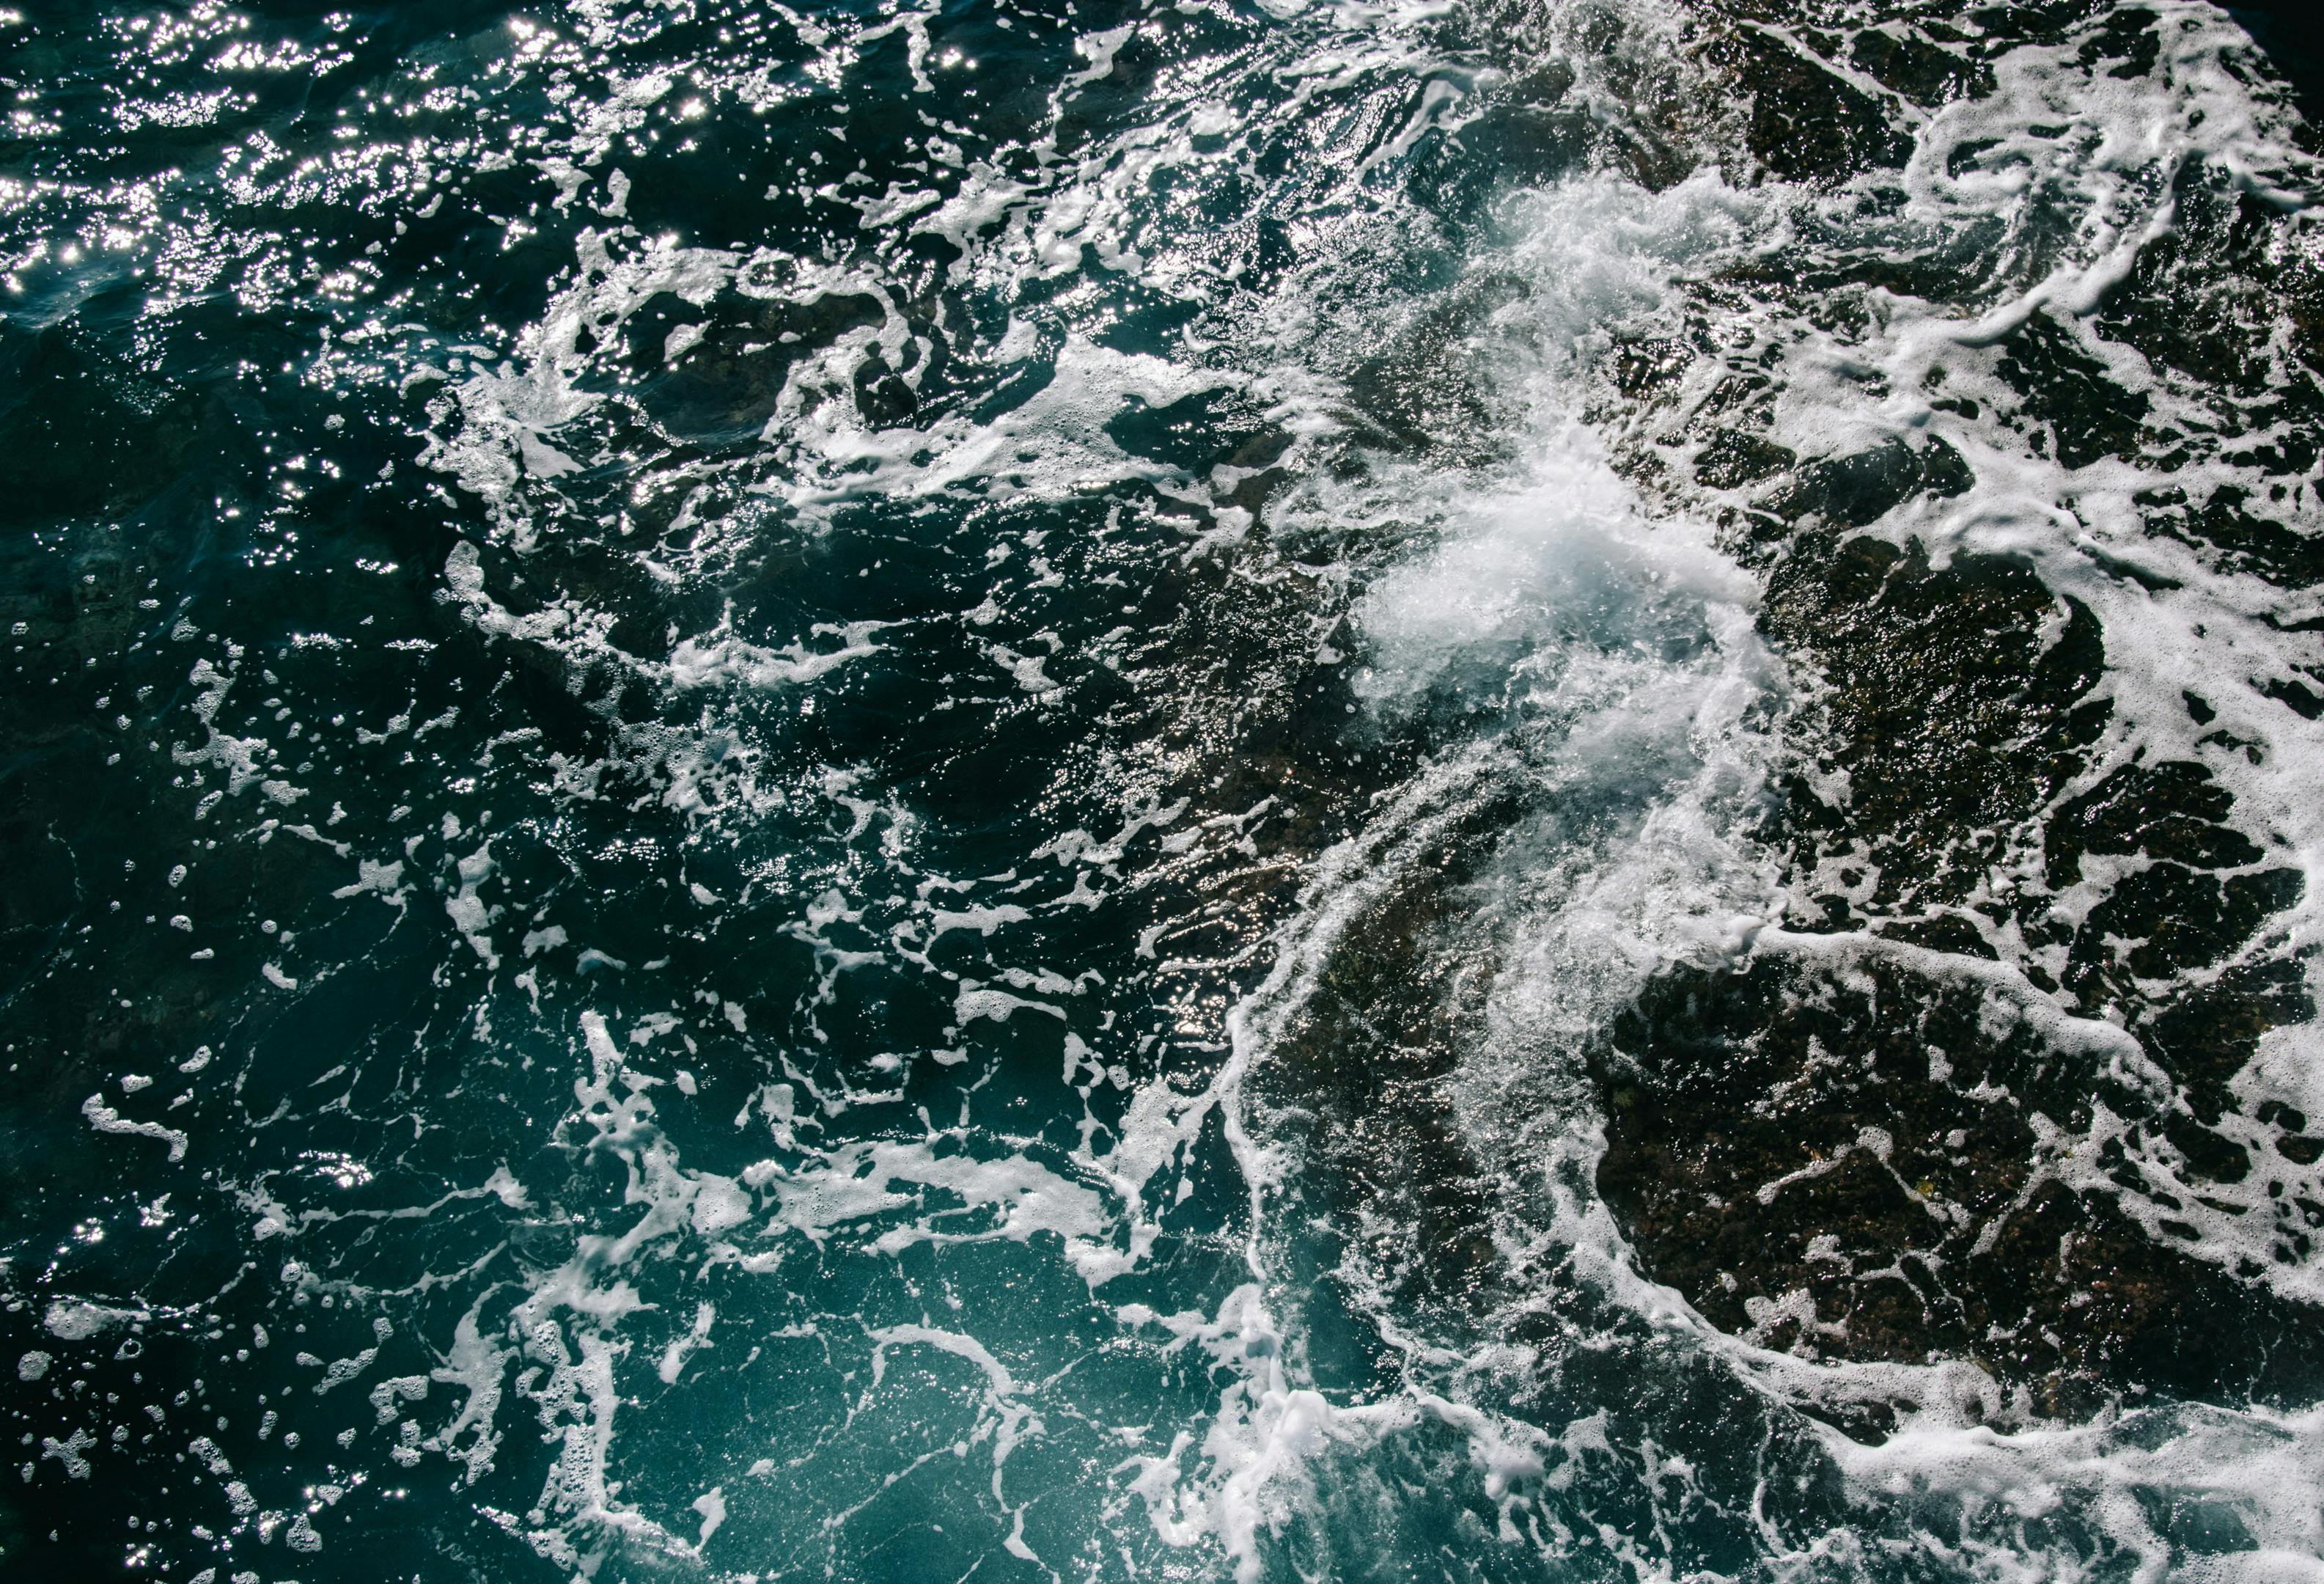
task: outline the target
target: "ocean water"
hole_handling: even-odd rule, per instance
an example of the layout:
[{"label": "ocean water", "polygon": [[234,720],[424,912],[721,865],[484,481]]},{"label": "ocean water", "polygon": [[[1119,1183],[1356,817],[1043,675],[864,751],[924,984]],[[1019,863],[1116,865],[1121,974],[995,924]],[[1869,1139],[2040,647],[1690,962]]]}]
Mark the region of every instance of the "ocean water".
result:
[{"label": "ocean water", "polygon": [[2298,18],[2177,0],[1794,0],[1115,1],[152,6],[19,3],[0,14],[0,1574],[180,1580],[2283,1580],[2324,1579],[2324,189]]}]

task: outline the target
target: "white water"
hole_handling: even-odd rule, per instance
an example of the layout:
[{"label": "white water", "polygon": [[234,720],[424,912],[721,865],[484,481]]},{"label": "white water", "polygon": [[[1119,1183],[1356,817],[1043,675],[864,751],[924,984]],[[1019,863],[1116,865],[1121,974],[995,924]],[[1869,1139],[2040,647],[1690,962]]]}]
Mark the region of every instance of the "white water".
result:
[{"label": "white water", "polygon": [[[840,1145],[798,1167],[700,1180],[650,1148],[648,1200],[713,1240],[713,1256],[772,1273],[784,1256],[722,1240],[759,1215],[815,1244],[936,1183],[992,1218],[982,1238],[1054,1232],[1098,1301],[1155,1243],[1151,1184],[1185,1180],[1197,1138],[1221,1125],[1250,1200],[1244,1283],[1209,1317],[1119,1305],[1116,1322],[1208,1354],[1227,1382],[1210,1413],[1136,1463],[1131,1488],[1170,1547],[1221,1546],[1244,1579],[1264,1572],[1272,1536],[1297,1520],[1316,1459],[1360,1455],[1425,1422],[1465,1436],[1509,1536],[1548,1495],[1559,1429],[1438,1388],[1526,1368],[1493,1342],[1463,1357],[1370,1311],[1408,1363],[1402,1390],[1337,1401],[1300,1379],[1297,1297],[1273,1285],[1300,1166],[1246,1093],[1342,938],[1483,801],[1519,786],[1530,812],[1463,893],[1464,931],[1487,979],[1454,1090],[1464,1136],[1500,1189],[1504,1248],[1555,1253],[1587,1287],[1665,1337],[1725,1360],[1738,1388],[1804,1407],[1872,1399],[1917,1405],[1900,1431],[1875,1449],[1804,1419],[1860,1499],[1937,1502],[1971,1535],[1930,1558],[1996,1576],[2050,1576],[2062,1562],[2022,1526],[2061,1504],[2081,1510],[2147,1574],[2175,1563],[2135,1496],[2210,1501],[2234,1512],[2259,1550],[2190,1564],[2209,1578],[2310,1576],[2318,1473],[2294,1453],[2305,1422],[2206,1408],[2002,1435],[1978,1426],[2006,1397],[1970,1366],[1812,1366],[1728,1339],[1645,1279],[1589,1184],[1598,1144],[1587,1084],[1570,1063],[1658,967],[1763,950],[1844,952],[1870,943],[1785,933],[1779,867],[1742,833],[1759,807],[1794,684],[1754,632],[1755,584],[1713,544],[1706,504],[1627,481],[1617,464],[1643,436],[1603,422],[1602,357],[1616,333],[1675,323],[1685,283],[1799,245],[1799,227],[1847,203],[1701,175],[1661,195],[1603,176],[1508,198],[1489,251],[1465,267],[1523,283],[1460,360],[1501,411],[1508,461],[1471,474],[1430,461],[1379,463],[1353,484],[1313,475],[1278,511],[1277,532],[1371,533],[1411,544],[1350,607],[1356,697],[1389,726],[1435,707],[1473,711],[1477,727],[1382,805],[1363,833],[1318,857],[1265,982],[1227,1018],[1227,1062],[1193,1093],[1157,1073],[1132,1096],[1112,1145],[1077,1156],[1079,1183],[1028,1157],[936,1158],[923,1143]],[[2304,615],[2278,590],[2209,569],[2141,530],[2128,497],[2161,480],[2131,464],[2066,472],[2006,432],[1929,406],[1927,374],[1996,406],[1989,347],[2036,309],[2087,315],[2170,216],[2153,175],[2197,153],[2275,202],[2298,202],[2275,123],[2219,62],[2237,39],[2214,12],[2175,9],[2165,71],[2127,87],[2074,66],[2071,44],[2006,57],[1995,98],[1947,107],[1920,127],[1902,221],[1927,240],[2070,189],[2080,227],[2064,259],[1972,311],[1875,293],[1869,328],[1849,336],[1772,316],[1727,326],[1734,345],[1782,345],[1775,434],[1805,457],[1847,455],[1894,436],[1942,435],[1978,474],[1968,496],[1910,504],[1871,529],[1895,541],[2031,555],[2052,588],[2094,608],[2105,626],[2118,729],[2081,784],[2139,754],[2203,760],[2236,793],[2239,821],[2314,872],[2314,733],[2270,701],[2215,685],[2236,667],[2285,673],[2310,646],[2260,620]],[[886,319],[798,368],[768,430],[763,487],[807,522],[865,498],[1054,499],[1135,478],[1179,495],[1214,524],[1188,551],[1241,541],[1250,520],[1196,481],[1123,454],[1103,427],[1124,406],[1231,388],[1269,407],[1302,447],[1342,432],[1338,383],[1348,356],[1410,312],[1341,283],[1366,252],[1424,245],[1395,208],[1340,218],[1295,283],[1237,311],[1261,354],[1175,364],[1012,318],[994,356],[1041,359],[1053,371],[1044,394],[991,421],[876,432],[816,393],[870,345],[894,355],[910,332],[877,274],[801,277],[791,292],[858,291],[882,299]],[[1113,266],[1163,292],[1211,292],[1197,251],[1148,210],[1139,182],[1159,170],[1222,168],[1260,130],[1234,109],[1194,95],[1151,133],[1052,168],[1037,190],[990,169],[943,207],[884,199],[865,223],[939,234],[969,250],[950,273],[1003,297],[1093,248]],[[696,299],[765,274],[764,261],[651,253],[598,265],[542,328],[528,394],[474,380],[461,394],[468,448],[509,424],[545,432],[584,410],[557,372],[579,325],[673,289]],[[669,671],[678,686],[799,686],[877,645],[851,626],[835,650],[809,635],[773,653],[719,631],[679,644]],[[1429,68],[1406,17],[1349,19],[1281,77],[1304,86],[1268,111],[1277,125],[1308,111],[1308,88]],[[927,1346],[972,1360],[989,1378],[995,1501],[1025,1415],[1019,1385],[969,1331],[909,1326],[876,1332],[875,1376],[890,1349]],[[2304,1030],[2273,1034],[2254,1085],[2324,1112]],[[2265,770],[2196,739],[2180,690],[2203,688],[2237,736],[2269,745]],[[1075,848],[1088,894],[1148,816],[1129,806],[1121,836]],[[2004,999],[2047,1006],[2022,977],[1919,953],[1922,971],[1981,975]],[[2181,586],[2159,595],[2107,571],[2084,547],[2138,560]],[[957,1237],[925,1214],[872,1240],[881,1253]],[[560,1510],[604,1524],[620,1512],[585,1472]],[[1459,89],[1425,95],[1406,130],[1461,124]],[[1040,1001],[964,987],[1001,1019],[1055,1011]],[[2204,1252],[2232,1264],[2235,1218],[2206,1212]],[[2118,382],[2170,401],[2166,384],[2110,352]],[[1997,139],[1966,176],[1944,174],[1953,148]],[[1831,1536],[1785,1561],[1842,1561],[1851,1542]],[[765,1109],[788,1147],[789,1089]],[[456,463],[503,491],[515,471]],[[2271,1274],[2311,1297],[2309,1265]],[[2291,929],[2313,935],[2315,886]],[[696,570],[729,548],[706,532]],[[613,1319],[580,1291],[559,1301]],[[1067,1056],[1102,1076],[1110,1054]]]},{"label": "white water", "polygon": [[[425,347],[405,358],[443,375],[428,464],[493,507],[495,555],[524,555],[573,529],[563,491],[616,451],[609,402],[583,383],[585,325],[602,337],[660,293],[808,303],[842,292],[877,303],[877,320],[791,366],[758,449],[674,486],[688,496],[652,577],[671,587],[714,587],[771,539],[786,546],[849,533],[851,508],[955,506],[1010,525],[955,616],[915,627],[803,620],[794,631],[739,630],[733,607],[641,655],[612,640],[613,617],[576,595],[519,616],[465,543],[444,571],[449,593],[493,643],[641,681],[686,706],[627,750],[671,770],[661,801],[716,840],[793,820],[814,839],[797,870],[763,885],[802,900],[784,933],[814,949],[818,984],[793,1026],[769,1032],[719,983],[681,987],[683,1014],[581,1011],[585,977],[632,969],[543,922],[552,898],[521,895],[448,811],[420,810],[462,860],[446,902],[466,946],[527,994],[540,1029],[568,1050],[571,1106],[554,1121],[577,1157],[612,1163],[621,1209],[578,1231],[570,1255],[478,1294],[437,1367],[373,1384],[371,1353],[317,1364],[328,1385],[359,1382],[414,1463],[441,1453],[473,1484],[506,1442],[540,1434],[556,1450],[530,1509],[488,1515],[542,1556],[580,1572],[641,1555],[706,1569],[713,1541],[795,1515],[790,1468],[771,1458],[655,1505],[622,1488],[624,1454],[725,1389],[712,1373],[740,1352],[791,1345],[844,1405],[801,1460],[827,1457],[856,1505],[814,1518],[828,1545],[845,1523],[919,1468],[969,1466],[1018,1559],[1055,1575],[1109,1569],[1049,1531],[1018,1482],[1046,1446],[1071,1444],[1097,1517],[1054,1520],[1133,1536],[1143,1565],[1266,1576],[1327,1523],[1331,1480],[1448,1435],[1495,1521],[1489,1540],[1554,1570],[1600,1524],[1616,1571],[1681,1570],[1663,1531],[1720,1500],[1631,1424],[1540,1383],[1603,1345],[1637,1348],[1638,1373],[1707,1371],[1734,1435],[1773,1460],[1803,1441],[1837,1470],[1861,1524],[1804,1537],[1757,1506],[1725,1507],[1754,1568],[1873,1574],[1901,1556],[1964,1576],[2053,1578],[2116,1565],[2135,1577],[2315,1577],[2317,1414],[2178,1406],[2112,1413],[2094,1425],[2035,1422],[1975,1366],[1824,1365],[1750,1346],[1643,1276],[1592,1181],[1601,1134],[1582,1058],[1609,1021],[1659,968],[1796,954],[1914,949],[1787,930],[1784,875],[1749,835],[1814,681],[1756,629],[1756,580],[1720,547],[1721,501],[1685,482],[1683,415],[1722,369],[1703,351],[1662,410],[1618,398],[1604,366],[1619,338],[1692,334],[1707,317],[1716,347],[1778,354],[1773,433],[1806,459],[1941,434],[1971,463],[1969,494],[1913,502],[1868,531],[1947,551],[2011,550],[2098,615],[2110,665],[2114,735],[2069,795],[2141,754],[2210,765],[2236,800],[2236,821],[2311,877],[2287,937],[2315,939],[2319,729],[2249,688],[2317,659],[2311,637],[2278,627],[2316,613],[2146,533],[2131,501],[2153,469],[2109,460],[2070,473],[1997,423],[1935,408],[1926,377],[2000,408],[1996,339],[2037,308],[2085,315],[2169,222],[2164,175],[2198,153],[2271,204],[2298,205],[2308,173],[2283,142],[2279,112],[2225,69],[2228,25],[2206,7],[2166,7],[2163,75],[2118,82],[2080,65],[2074,43],[2007,57],[1996,98],[1940,110],[1923,125],[1896,223],[1928,248],[1997,214],[2020,232],[2037,195],[2079,218],[2057,262],[2004,247],[1984,301],[1931,304],[1877,291],[1844,330],[1761,298],[1716,294],[1734,266],[1821,245],[1853,198],[1753,182],[1739,166],[1655,191],[1610,173],[1508,193],[1443,280],[1387,284],[1385,265],[1457,248],[1435,219],[1372,175],[1433,129],[1458,134],[1497,85],[1431,51],[1434,8],[1286,15],[1287,42],[1157,88],[1152,123],[1007,171],[997,150],[955,197],[862,196],[872,255],[840,264],[685,248],[632,228],[626,180],[585,138],[558,179],[606,223],[586,234],[549,310],[490,368]],[[1299,657],[1351,670],[1354,735],[1434,723],[1425,764],[1378,800],[1355,835],[1306,856],[1291,912],[1233,957],[1178,956],[1180,919],[1142,930],[1139,984],[1060,973],[1025,927],[1093,915],[1107,901],[1259,865],[1268,803],[1189,810],[1168,764],[1122,751],[1079,768],[1115,807],[972,873],[943,866],[907,792],[863,767],[757,756],[751,710],[804,710],[936,626],[974,635],[990,670],[952,684],[1040,708],[1074,662],[1118,663],[1135,634],[1075,653],[1044,623],[1062,580],[1048,531],[1005,514],[1139,484],[1188,509],[1157,562],[1192,566],[1248,550],[1250,584],[1312,578]],[[1311,1199],[1285,1095],[1267,1086],[1335,952],[1457,848],[1470,861],[1433,949],[1466,1018],[1448,1087],[1461,1140],[1496,1191],[1496,1252],[1540,1277],[1525,1300],[1443,1333],[1355,1258],[1336,1272],[1378,1332],[1386,1386],[1319,1385],[1296,1279]],[[849,372],[872,347],[895,365],[924,337],[883,268],[914,234],[964,249],[946,279],[991,307],[1078,269],[1085,247],[1114,276],[1165,298],[1225,305],[1162,351],[1103,339],[1109,311],[1069,301],[965,329],[959,343],[993,368],[1041,374],[1038,393],[924,427],[866,421],[846,396]],[[1267,137],[1313,118],[1347,116],[1298,197],[1301,264],[1266,290],[1230,293],[1202,229],[1156,196],[1169,181],[1220,187],[1251,174]],[[1313,572],[1288,571],[1231,494],[1252,469],[1197,475],[1127,450],[1107,426],[1125,411],[1215,391],[1243,400],[1288,436],[1277,542],[1322,542],[1341,552]],[[1502,307],[1464,322],[1434,371],[1480,391],[1492,419],[1433,450],[1394,452],[1357,409],[1365,359],[1466,290],[1516,283]],[[850,1067],[826,1055],[860,968],[918,976],[952,1013],[943,1038]],[[371,1301],[315,1256],[360,1218],[283,1203],[263,1182],[242,1190],[289,1289]],[[1083,1112],[1071,1146],[974,1107],[1027,1051],[1060,1069]],[[2065,1042],[2135,1060],[2113,1024],[2070,1016],[2017,970],[1918,952]],[[1638,17],[1574,95],[1619,118],[1614,79],[1654,66],[1694,87],[1674,14]],[[2313,1034],[2270,1034],[2244,1096],[2324,1112]],[[1230,1201],[1227,1273],[1182,1280],[1157,1271],[1189,1201]],[[541,1212],[550,1187],[503,1172],[417,1213],[474,1218],[496,1234]],[[846,1320],[780,1305],[828,1281],[891,1283],[890,1312]],[[732,1118],[696,1102],[728,1029],[759,1079]],[[356,884],[401,908],[411,847],[338,853]],[[2158,1513],[2218,1511],[2249,1543],[2239,1555],[2195,1555]],[[2200,1253],[2230,1267],[2254,1245],[2232,1211],[2190,1211]],[[990,1255],[1008,1282],[964,1292],[911,1263],[940,1252]],[[2190,397],[2104,344],[2117,381],[2198,428]],[[1828,1418],[1854,1403],[1904,1403],[1902,1428],[1877,1446],[1849,1439]],[[2238,737],[2265,746],[2264,764],[2203,741],[2180,690],[2200,689]],[[1120,1364],[1131,1384],[1111,1414],[1083,1407],[1074,1371]],[[188,1138],[93,1096],[87,1116],[181,1151]],[[918,1107],[908,1085],[929,1070],[960,1073],[958,1115]],[[602,765],[557,767],[560,797],[594,797]],[[1558,1345],[1510,1339],[1544,1310],[1573,1329]],[[751,1158],[715,1170],[680,1140],[705,1135]],[[2270,1280],[2317,1297],[2315,1265],[2269,1265]],[[87,1339],[87,1307],[48,1311],[60,1339]],[[706,920],[751,894],[692,887]],[[1947,157],[1972,139],[1999,139],[1960,177]],[[1589,21],[1578,9],[1531,19],[1550,39]],[[2108,570],[2126,560],[2178,586],[2153,590]],[[2261,1183],[2204,1190],[2258,1209]],[[1093,76],[1124,41],[1084,42]],[[1065,1323],[1087,1327],[1087,1349],[1049,1345]]]}]

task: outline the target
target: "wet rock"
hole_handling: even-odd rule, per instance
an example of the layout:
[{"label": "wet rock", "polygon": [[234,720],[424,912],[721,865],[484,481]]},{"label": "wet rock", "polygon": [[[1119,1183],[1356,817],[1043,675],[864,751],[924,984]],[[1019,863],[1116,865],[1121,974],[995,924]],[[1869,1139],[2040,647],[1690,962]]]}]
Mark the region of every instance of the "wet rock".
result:
[{"label": "wet rock", "polygon": [[2002,379],[2024,399],[2024,412],[2049,427],[2058,460],[2069,468],[2081,468],[2106,457],[2130,458],[2140,444],[2140,421],[2150,412],[2151,400],[2144,392],[2126,390],[2113,382],[2105,366],[2081,350],[2074,338],[2046,313],[2035,313],[2010,339],[1997,369]]},{"label": "wet rock", "polygon": [[[2029,1407],[2043,1414],[2081,1414],[2124,1389],[2291,1401],[2324,1378],[2324,1342],[2301,1307],[2146,1234],[2104,1190],[2063,1180],[2057,1140],[2089,1127],[2095,1105],[2135,1114],[2142,1102],[2087,1061],[2064,1056],[1972,987],[1929,979],[1900,965],[1858,959],[1840,969],[1765,957],[1734,971],[1677,970],[1662,977],[1616,1028],[1599,1067],[1610,1102],[1599,1183],[1650,1274],[1676,1287],[1718,1325],[1766,1344],[1817,1357],[1912,1361],[1966,1357],[2030,1393]],[[2164,1113],[2152,1125],[2217,1143],[2183,1116]],[[2205,1160],[2224,1172],[2235,1164],[2215,1147]]]},{"label": "wet rock", "polygon": [[1952,99],[1981,97],[1993,91],[1994,80],[1990,68],[1913,33],[1898,33],[1869,29],[1857,34],[1850,50],[1852,63],[1894,92],[1923,107],[1934,107]]},{"label": "wet rock", "polygon": [[1779,516],[1792,522],[1812,516],[1831,524],[1860,527],[1872,523],[1908,499],[1922,494],[1941,498],[1960,495],[1974,484],[1974,473],[1953,448],[1939,438],[1917,449],[1898,440],[1852,456],[1820,459],[1801,468],[1795,478],[1764,503]]},{"label": "wet rock", "polygon": [[1766,622],[1773,634],[1815,663],[1830,688],[1813,733],[1823,773],[1847,775],[1844,845],[1827,850],[1812,834],[1842,820],[1840,809],[1820,813],[1803,787],[1789,815],[1795,864],[1805,873],[1844,851],[1861,862],[1868,887],[1858,904],[1893,914],[1967,903],[2004,847],[2002,833],[2029,820],[2076,774],[2106,718],[2107,706],[2089,698],[2104,672],[2097,620],[2078,605],[2055,599],[2028,564],[2006,557],[1958,556],[1938,570],[1917,544],[1905,551],[1878,540],[1806,533],[1771,578]]},{"label": "wet rock", "polygon": [[1893,120],[1886,107],[1768,32],[1746,25],[1713,43],[1705,52],[1711,63],[1734,72],[1738,86],[1752,97],[1745,145],[1770,173],[1789,181],[1837,180],[1861,169],[1901,167],[1910,154],[1913,141]]},{"label": "wet rock", "polygon": [[2179,541],[2208,553],[2226,570],[2245,572],[2285,587],[2305,587],[2324,579],[2324,536],[2306,523],[2266,514],[2252,492],[2237,485],[2220,485],[2198,507],[2190,505],[2183,489],[2143,492],[2139,499],[2148,531]]},{"label": "wet rock", "polygon": [[1714,488],[1732,488],[1778,476],[1796,463],[1796,452],[1747,431],[1726,430],[1714,434],[1697,454],[1695,468],[1697,480]]}]

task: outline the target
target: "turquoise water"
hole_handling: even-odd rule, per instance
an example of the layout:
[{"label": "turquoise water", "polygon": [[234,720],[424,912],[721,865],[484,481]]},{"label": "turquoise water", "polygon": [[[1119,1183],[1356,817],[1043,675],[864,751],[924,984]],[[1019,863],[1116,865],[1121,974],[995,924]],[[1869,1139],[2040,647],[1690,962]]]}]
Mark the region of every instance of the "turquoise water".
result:
[{"label": "turquoise water", "polygon": [[0,1555],[13,1577],[200,1579],[2302,1579],[2324,1573],[2314,1006],[2317,720],[2318,171],[2292,98],[2232,18],[2207,5],[1135,5],[223,6],[9,11],[0,245],[2,691],[0,1307],[20,1474],[0,1477]]}]

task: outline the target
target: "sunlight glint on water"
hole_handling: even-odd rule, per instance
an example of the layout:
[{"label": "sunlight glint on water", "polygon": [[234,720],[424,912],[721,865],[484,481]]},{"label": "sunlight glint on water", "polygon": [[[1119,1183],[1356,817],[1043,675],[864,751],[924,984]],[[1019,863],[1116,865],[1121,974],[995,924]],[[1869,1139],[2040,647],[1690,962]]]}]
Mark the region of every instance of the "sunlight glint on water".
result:
[{"label": "sunlight glint on water", "polygon": [[2283,1579],[2324,1573],[2315,1227],[2324,1224],[2324,1105],[2309,987],[2324,667],[2312,560],[2324,300],[2310,134],[2236,23],[2209,5],[1113,5],[1051,6],[423,5],[314,15],[219,7],[7,14],[0,465],[12,519],[6,714],[5,1311],[22,1468],[0,1515],[11,1576],[331,1579]]}]

